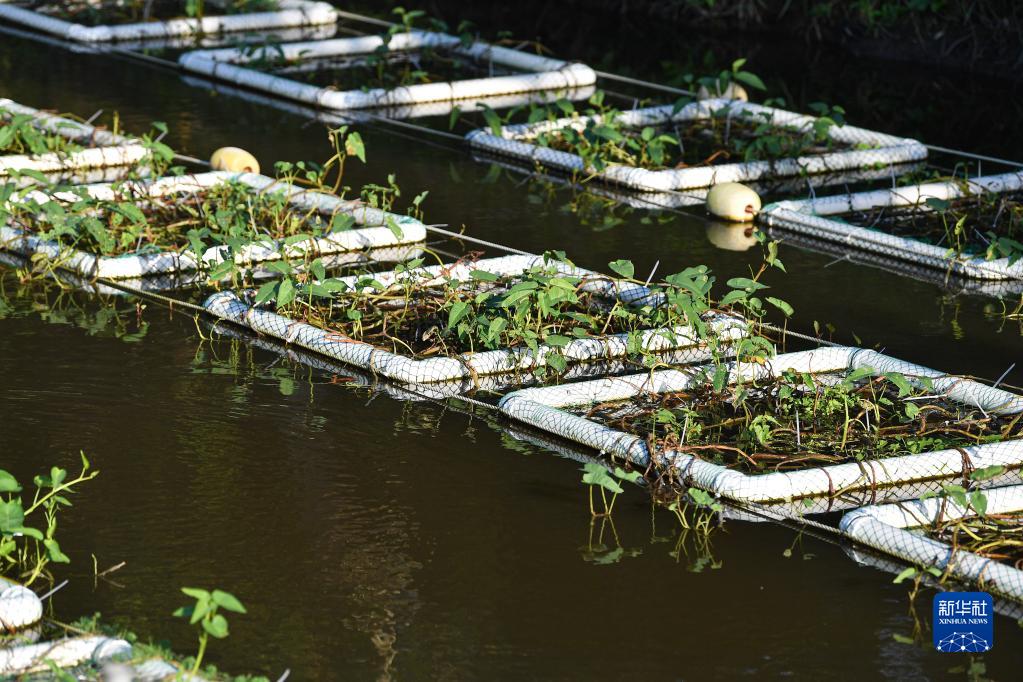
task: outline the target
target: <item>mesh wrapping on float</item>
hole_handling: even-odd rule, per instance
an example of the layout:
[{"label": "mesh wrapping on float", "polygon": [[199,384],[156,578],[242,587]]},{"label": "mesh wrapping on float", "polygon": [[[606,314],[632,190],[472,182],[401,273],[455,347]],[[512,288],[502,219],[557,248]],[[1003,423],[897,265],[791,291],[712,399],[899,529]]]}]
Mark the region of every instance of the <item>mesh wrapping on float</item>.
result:
[{"label": "mesh wrapping on float", "polygon": [[[953,546],[947,542],[928,537],[926,531],[941,522],[951,522],[977,515],[972,508],[964,507],[950,497],[940,496],[920,500],[863,507],[844,514],[840,524],[842,532],[855,541],[899,558],[916,566],[937,568],[949,576],[962,581],[979,585],[984,590],[1018,602],[1023,601],[1023,571],[1016,568]],[[984,490],[983,494],[987,501],[986,514],[1003,514],[1023,511],[1023,484]]]},{"label": "mesh wrapping on float", "polygon": [[865,226],[854,225],[828,217],[883,208],[913,207],[921,211],[932,210],[925,204],[928,199],[946,200],[960,198],[983,192],[1002,193],[1023,190],[1023,171],[975,178],[960,182],[936,182],[898,188],[816,198],[798,201],[781,201],[765,207],[756,218],[768,226],[842,244],[849,248],[901,259],[968,278],[990,280],[1023,280],[1023,259],[1011,264],[1007,258],[988,260],[976,255],[956,256],[947,248],[915,239],[897,236]]},{"label": "mesh wrapping on float", "polygon": [[[562,356],[569,364],[608,361],[628,356],[628,333],[575,339],[560,347],[540,344],[536,352],[525,346],[425,359],[418,359],[347,337],[249,304],[234,292],[220,292],[210,296],[203,305],[211,314],[258,332],[402,383],[415,384],[469,380],[475,383],[479,377],[498,374],[527,373],[546,365],[549,355]],[[469,282],[472,270],[482,270],[497,275],[511,276],[545,263],[540,256],[514,255],[466,263],[432,266],[404,272],[393,271],[373,275],[373,279],[385,288],[404,278],[427,277],[413,280],[419,287],[450,280]],[[706,360],[711,356],[707,343],[690,328],[677,327],[670,329],[648,329],[640,332],[641,346],[646,353],[670,353],[673,359],[683,363]],[[565,275],[583,278],[582,290],[628,304],[658,303],[662,298],[643,285],[603,277],[594,272],[559,262],[546,263]],[[742,319],[712,312],[707,320],[713,333],[725,344],[743,336],[746,325]],[[354,289],[365,276],[338,278]]]},{"label": "mesh wrapping on float", "polygon": [[[725,182],[745,182],[763,179],[826,173],[876,166],[886,166],[925,159],[928,151],[917,141],[846,125],[829,127],[827,135],[833,142],[852,145],[852,149],[767,161],[753,161],[702,166],[679,169],[654,170],[613,164],[600,171],[589,167],[581,156],[535,144],[538,135],[570,127],[581,132],[589,122],[600,122],[601,116],[595,115],[505,126],[498,137],[489,128],[471,131],[466,137],[473,148],[539,165],[572,173],[579,172],[639,190],[656,192],[706,187]],[[673,114],[673,105],[636,109],[620,113],[616,121],[627,128],[654,127],[708,119],[723,116],[769,116],[771,125],[802,132],[812,129],[816,118],[766,106],[726,99],[709,99],[688,104]]]},{"label": "mesh wrapping on float", "polygon": [[27,115],[32,117],[34,126],[44,131],[60,135],[86,148],[76,151],[35,154],[14,154],[0,155],[0,178],[12,172],[28,170],[46,173],[59,173],[82,169],[92,169],[133,164],[145,158],[148,152],[141,143],[83,123],[40,111],[5,98],[0,98],[0,119],[13,115]]},{"label": "mesh wrapping on float", "polygon": [[21,7],[9,1],[0,2],[0,19],[23,25],[68,40],[90,43],[118,42],[224,33],[327,24],[334,24],[338,18],[337,10],[328,3],[309,0],[279,0],[277,10],[272,11],[173,19],[116,25],[86,26]]},{"label": "mesh wrapping on float", "polygon": [[[733,501],[763,503],[865,490],[923,480],[961,476],[976,468],[997,465],[1023,467],[1023,441],[1010,441],[923,453],[823,466],[798,471],[746,474],[687,453],[685,446],[655,454],[654,466],[675,471],[681,481]],[[555,387],[522,389],[503,397],[499,409],[509,417],[641,467],[651,464],[651,454],[643,438],[574,414],[562,409],[681,391],[706,383],[709,367],[696,367],[683,370],[662,370],[637,375],[596,380]],[[846,347],[830,347],[776,356],[763,365],[729,363],[730,381],[780,377],[788,370],[808,373],[849,372],[861,368],[871,368],[877,372],[898,372],[909,378],[930,378],[936,395],[995,414],[1013,414],[1023,411],[1023,397],[964,378],[953,376],[865,349]]]},{"label": "mesh wrapping on float", "polygon": [[[287,244],[279,240],[255,240],[239,249],[233,249],[225,245],[210,247],[200,258],[189,252],[168,251],[151,254],[112,256],[98,256],[28,234],[20,229],[7,226],[0,227],[0,247],[24,255],[43,254],[59,262],[62,268],[90,278],[123,279],[207,269],[231,257],[240,265],[251,265],[288,257],[301,258],[422,242],[426,236],[425,226],[414,218],[391,213],[324,193],[300,189],[290,184],[257,174],[215,171],[201,174],[166,177],[151,181],[131,183],[131,191],[149,197],[200,192],[223,182],[234,181],[249,186],[253,193],[286,192],[289,203],[300,211],[313,211],[328,217],[338,214],[350,215],[361,228],[340,231]],[[75,188],[97,199],[116,199],[119,189],[118,184],[99,184]],[[46,200],[48,195],[35,191],[22,196],[15,201]],[[389,220],[397,225],[400,236],[385,226]],[[67,193],[67,198],[73,202],[78,195]]]},{"label": "mesh wrapping on float", "polygon": [[[405,106],[435,102],[448,102],[546,90],[571,90],[595,84],[596,72],[583,64],[557,60],[477,41],[467,45],[458,37],[442,33],[419,30],[391,35],[387,40],[381,36],[366,36],[319,41],[291,43],[257,48],[228,48],[187,52],[178,59],[184,69],[321,108],[339,110]],[[408,85],[391,89],[374,88],[342,91],[300,82],[289,78],[257,70],[249,65],[270,58],[297,61],[370,55],[380,51],[413,51],[428,48],[439,48],[484,64],[528,72],[515,74],[462,80]]]}]

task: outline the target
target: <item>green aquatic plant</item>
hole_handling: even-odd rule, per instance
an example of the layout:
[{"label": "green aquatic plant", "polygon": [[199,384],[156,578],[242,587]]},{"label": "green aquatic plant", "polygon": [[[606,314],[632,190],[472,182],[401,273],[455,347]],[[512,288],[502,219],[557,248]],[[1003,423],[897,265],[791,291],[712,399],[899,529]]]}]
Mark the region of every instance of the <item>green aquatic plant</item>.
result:
[{"label": "green aquatic plant", "polygon": [[209,591],[197,588],[184,587],[180,590],[186,595],[194,599],[196,603],[178,608],[172,615],[187,619],[191,625],[199,627],[198,641],[199,645],[192,669],[192,675],[199,672],[207,647],[209,638],[223,639],[229,636],[228,621],[220,610],[241,614],[247,613],[246,608],[236,597],[227,592],[216,589]]},{"label": "green aquatic plant", "polygon": [[[632,262],[621,259],[608,264],[618,280],[601,275],[572,275],[572,265],[563,252],[549,252],[533,266],[512,274],[489,273],[483,263],[475,267],[477,255],[472,253],[459,262],[470,271],[467,280],[423,269],[423,257],[396,266],[394,280],[384,284],[370,274],[349,279],[326,278],[314,268],[296,275],[283,264],[276,266],[285,276],[246,294],[251,303],[269,308],[287,317],[303,320],[353,342],[365,342],[419,359],[515,347],[539,351],[540,344],[554,350],[546,355],[546,365],[535,370],[539,377],[564,373],[569,362],[559,351],[576,339],[601,338],[609,334],[625,334],[628,357],[645,367],[657,364],[657,355],[644,340],[644,333],[654,329],[669,342],[678,342],[674,328],[687,327],[694,338],[682,345],[701,344],[713,355],[724,357],[737,349],[745,357],[773,352],[771,343],[763,339],[741,339],[732,347],[709,322],[712,313],[754,308],[749,296],[725,295],[728,305],[722,308],[710,297],[715,278],[705,266],[690,268],[652,283],[636,278]],[[648,284],[650,295],[628,304],[614,295],[616,283]],[[758,322],[752,322],[748,331],[755,336]]]},{"label": "green aquatic plant", "polygon": [[727,387],[715,385],[710,375],[687,390],[661,394],[628,403],[606,403],[589,407],[585,416],[644,437],[653,452],[682,452],[748,473],[787,471],[975,445],[1023,438],[1023,426],[1018,418],[996,416],[934,394],[933,385],[926,377],[908,377],[896,372],[879,373],[868,367],[843,374],[811,375],[787,371],[775,379],[746,382]]},{"label": "green aquatic plant", "polygon": [[951,180],[960,186],[962,196],[951,199],[927,198],[920,203],[904,207],[886,207],[856,212],[846,217],[849,221],[900,236],[913,238],[948,248],[947,257],[956,258],[974,256],[990,261],[1005,258],[1011,266],[1023,257],[1023,192],[1008,192],[1004,193],[981,191],[967,179],[960,178]]},{"label": "green aquatic plant", "polygon": [[67,470],[53,465],[47,474],[38,475],[33,478],[34,492],[28,502],[23,496],[25,492],[21,483],[9,472],[0,469],[0,575],[11,574],[28,586],[41,577],[49,577],[47,566],[51,563],[68,563],[71,559],[62,551],[56,536],[59,518],[63,509],[72,505],[69,497],[82,484],[96,477],[99,472],[90,470],[90,461],[81,452],[81,469],[75,478],[69,479]]},{"label": "green aquatic plant", "polygon": [[[615,500],[624,491],[620,482],[636,483],[644,478],[639,471],[626,471],[620,467],[609,469],[602,464],[594,462],[587,462],[582,469],[584,473],[581,480],[588,488],[589,509],[592,518],[612,516]],[[599,490],[603,507],[599,513],[594,506],[593,491],[595,487]],[[609,503],[607,493],[612,495]]]},{"label": "green aquatic plant", "polygon": [[41,154],[55,152],[69,153],[80,150],[81,146],[67,136],[39,127],[37,118],[28,114],[14,114],[0,107],[0,154]]}]

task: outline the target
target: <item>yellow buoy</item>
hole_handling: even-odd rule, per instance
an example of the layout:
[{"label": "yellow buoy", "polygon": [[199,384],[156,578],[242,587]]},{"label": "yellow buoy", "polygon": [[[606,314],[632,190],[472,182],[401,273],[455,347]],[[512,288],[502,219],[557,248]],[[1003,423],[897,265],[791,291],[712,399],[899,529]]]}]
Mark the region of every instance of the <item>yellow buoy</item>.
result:
[{"label": "yellow buoy", "polygon": [[210,165],[215,170],[221,170],[235,172],[241,172],[260,173],[260,168],[259,163],[253,155],[241,148],[228,146],[220,148],[214,151],[210,159]]},{"label": "yellow buoy", "polygon": [[746,224],[739,224],[713,221],[708,224],[706,232],[708,240],[717,248],[730,251],[746,251],[757,243],[754,226]]},{"label": "yellow buoy", "polygon": [[761,200],[758,194],[750,188],[739,183],[722,183],[712,187],[708,193],[706,203],[708,211],[713,215],[726,220],[738,222],[747,222],[752,220],[761,207]]},{"label": "yellow buoy", "polygon": [[699,100],[715,98],[722,98],[745,101],[749,101],[747,91],[739,84],[734,82],[730,82],[722,89],[720,84],[715,84],[713,92],[705,86],[701,85],[698,91],[697,96]]}]

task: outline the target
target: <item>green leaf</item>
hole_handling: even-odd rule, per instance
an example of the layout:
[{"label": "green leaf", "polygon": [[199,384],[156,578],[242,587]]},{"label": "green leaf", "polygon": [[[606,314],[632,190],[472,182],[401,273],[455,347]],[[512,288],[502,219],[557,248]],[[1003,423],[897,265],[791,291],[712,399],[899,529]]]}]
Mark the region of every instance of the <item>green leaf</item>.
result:
[{"label": "green leaf", "polygon": [[202,621],[202,628],[212,636],[221,639],[225,638],[229,635],[228,627],[228,623],[225,617],[219,614],[215,614],[211,619]]},{"label": "green leaf", "polygon": [[14,499],[6,502],[0,502],[0,532],[5,533],[10,533],[15,529],[19,529],[23,526],[24,520],[24,511],[20,499]]},{"label": "green leaf", "polygon": [[0,493],[20,492],[22,488],[13,475],[4,470],[0,470]]},{"label": "green leaf", "polygon": [[289,377],[282,377],[279,382],[279,391],[282,395],[287,396],[294,394],[295,390],[295,383],[293,379]]},{"label": "green leaf", "polygon": [[475,280],[481,281],[492,282],[498,281],[501,278],[496,274],[480,270],[472,270],[470,273],[470,277]]},{"label": "green leaf", "polygon": [[449,311],[447,329],[451,329],[469,312],[470,306],[468,302],[460,301],[452,305]]},{"label": "green leaf", "polygon": [[766,86],[760,78],[751,72],[745,71],[739,71],[733,74],[734,79],[740,82],[759,90],[766,90]]},{"label": "green leaf", "polygon": [[622,277],[628,279],[632,279],[634,275],[635,269],[633,263],[629,260],[620,259],[610,262],[608,265],[611,270]]},{"label": "green leaf", "polygon": [[247,613],[246,609],[240,601],[234,596],[227,592],[219,590],[213,590],[212,595],[213,601],[219,606],[229,611],[240,613]]},{"label": "green leaf", "polygon": [[767,302],[782,311],[787,318],[794,314],[794,309],[790,304],[782,300],[770,296],[766,297]]},{"label": "green leaf", "polygon": [[366,163],[365,146],[360,134],[357,132],[350,132],[345,140],[345,152],[350,156],[354,156],[364,163]]},{"label": "green leaf", "polygon": [[604,466],[595,462],[587,462],[583,468],[584,474],[582,478],[582,482],[589,485],[597,485],[613,493],[618,494],[623,492],[623,488],[611,476]]},{"label": "green leaf", "polygon": [[269,300],[274,294],[277,286],[277,282],[272,281],[266,283],[261,286],[256,295],[254,301],[257,305],[263,303]]},{"label": "green leaf", "polygon": [[898,643],[911,645],[915,644],[915,640],[911,637],[906,636],[898,633],[893,633],[893,639]]},{"label": "green leaf", "polygon": [[982,516],[986,515],[988,504],[988,502],[985,494],[980,491],[976,491],[970,494],[970,503],[972,507],[977,513],[978,515]]},{"label": "green leaf", "polygon": [[914,567],[908,567],[901,572],[894,578],[893,583],[895,584],[899,584],[908,579],[915,578],[918,574],[918,570]]},{"label": "green leaf", "polygon": [[493,135],[497,137],[502,137],[502,122],[501,118],[493,109],[486,105],[481,105],[483,108],[483,116]]},{"label": "green leaf", "polygon": [[898,388],[899,393],[899,397],[904,397],[912,393],[912,386],[908,380],[903,374],[896,372],[888,372],[882,375]]},{"label": "green leaf", "polygon": [[62,552],[57,541],[52,538],[48,538],[42,541],[47,550],[50,560],[57,563],[70,563],[70,559]]},{"label": "green leaf", "polygon": [[290,278],[286,278],[281,281],[277,291],[276,302],[279,307],[285,306],[292,302],[295,298],[296,292],[295,286]]},{"label": "green leaf", "polygon": [[573,340],[569,337],[555,334],[549,334],[544,338],[545,343],[551,346],[560,348],[568,345]]},{"label": "green leaf", "polygon": [[727,281],[728,286],[734,289],[740,289],[752,294],[754,291],[769,288],[765,285],[752,279],[741,277],[732,278]]},{"label": "green leaf", "polygon": [[979,468],[971,472],[970,479],[974,481],[985,481],[996,477],[1004,473],[1005,467],[1001,465],[993,465],[985,467]]}]

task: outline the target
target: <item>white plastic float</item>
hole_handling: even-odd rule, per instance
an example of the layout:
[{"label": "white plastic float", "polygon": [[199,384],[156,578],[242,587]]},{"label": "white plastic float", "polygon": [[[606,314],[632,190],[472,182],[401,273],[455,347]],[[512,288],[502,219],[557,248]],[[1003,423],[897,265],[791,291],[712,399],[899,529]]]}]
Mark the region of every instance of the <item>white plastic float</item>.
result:
[{"label": "white plastic float", "polygon": [[[437,358],[417,359],[363,342],[250,305],[234,292],[221,292],[210,295],[203,306],[215,316],[263,334],[404,384],[416,384],[474,379],[480,376],[531,371],[546,365],[548,356],[554,354],[562,356],[571,364],[627,357],[628,353],[628,334],[576,339],[559,348],[540,343],[537,353],[525,347],[486,351]],[[465,263],[424,267],[409,271],[377,273],[371,277],[384,287],[399,284],[404,277],[420,286],[452,280],[471,282],[471,271],[480,270],[497,275],[513,275],[545,263],[540,256],[513,255]],[[582,289],[627,304],[658,303],[650,289],[642,285],[608,278],[591,271],[558,262],[551,262],[562,274],[584,278]],[[670,330],[652,329],[641,332],[641,346],[647,353],[675,352],[680,362],[693,362],[707,359],[710,351],[690,328],[678,327]],[[744,335],[745,322],[732,317],[716,314],[707,321],[724,344]],[[353,288],[367,276],[351,276],[340,279]]]},{"label": "white plastic float", "polygon": [[[498,136],[488,128],[471,131],[466,137],[473,148],[569,173],[583,173],[638,190],[660,192],[706,187],[725,182],[744,182],[763,179],[817,174],[918,161],[927,158],[927,149],[919,142],[848,125],[831,125],[826,135],[834,142],[851,145],[848,149],[774,160],[739,162],[674,169],[655,170],[612,164],[600,171],[587,166],[582,156],[541,146],[534,141],[539,135],[570,127],[581,132],[589,122],[601,122],[601,115],[572,117],[534,123],[504,126]],[[723,99],[710,99],[690,103],[674,113],[672,105],[636,109],[621,112],[617,121],[625,128],[663,127],[719,117],[735,120],[770,121],[771,126],[803,132],[811,129],[817,121],[815,117],[742,101]]]},{"label": "white plastic float", "polygon": [[[337,10],[328,3],[309,0],[279,0],[278,9],[273,11],[205,16],[201,18],[182,18],[115,25],[88,26],[49,15],[42,11],[22,7],[14,0],[0,0],[0,18],[21,25],[68,40],[89,43],[100,43],[138,41],[186,36],[264,30],[269,29],[334,24],[338,18]],[[216,2],[207,3],[207,9],[216,9]]]},{"label": "white plastic float", "polygon": [[30,589],[18,584],[0,578],[0,632],[13,633],[35,624],[41,620],[43,612],[43,605],[38,596]]},{"label": "white plastic float", "polygon": [[41,643],[4,648],[0,648],[0,675],[12,677],[50,670],[49,662],[60,668],[72,667],[87,662],[99,663],[116,657],[129,656],[133,648],[127,641],[100,636],[83,636]]},{"label": "white plastic float", "polygon": [[[1023,441],[1009,441],[883,459],[816,467],[794,472],[776,472],[753,475],[708,462],[686,452],[684,447],[657,454],[656,464],[675,470],[683,482],[734,501],[763,503],[787,501],[812,496],[827,496],[925,480],[955,477],[977,468],[996,464],[1012,468],[1023,466]],[[522,389],[505,396],[500,403],[501,412],[512,418],[644,468],[652,461],[644,438],[573,414],[563,409],[679,391],[706,384],[710,366],[678,370],[662,370],[630,376],[595,380],[555,387]],[[846,372],[868,367],[878,372],[900,372],[913,382],[918,376],[930,379],[937,395],[999,415],[1023,412],[1023,397],[969,379],[953,376],[865,349],[849,347],[830,347],[776,356],[765,364],[729,364],[730,382],[779,377],[788,370],[813,374]]]},{"label": "white plastic float", "polygon": [[[545,90],[565,90],[591,85],[597,80],[595,72],[583,64],[566,62],[478,41],[465,45],[459,37],[430,31],[412,31],[393,35],[387,42],[382,36],[366,36],[284,44],[254,48],[228,48],[187,52],[179,58],[179,64],[186,70],[324,109],[341,110],[404,106],[437,102],[450,102]],[[285,60],[290,63],[321,59],[357,58],[386,52],[419,51],[429,49],[448,51],[486,66],[525,72],[514,74],[446,82],[416,84],[390,89],[373,88],[342,91],[301,82],[258,70],[252,66],[270,59]]]},{"label": "white plastic float", "polygon": [[[923,531],[941,521],[954,521],[977,515],[974,510],[961,506],[954,499],[943,497],[932,497],[924,500],[868,506],[846,513],[839,524],[844,534],[857,542],[901,559],[915,566],[934,567],[961,581],[976,584],[983,590],[1019,602],[1023,602],[1023,572],[1015,567],[956,548],[949,544],[926,536]],[[987,501],[986,514],[1000,514],[1023,511],[1023,484],[985,490],[983,493]]]},{"label": "white plastic float", "polygon": [[[124,279],[199,270],[213,266],[231,257],[242,266],[282,259],[282,254],[298,258],[307,255],[331,255],[345,252],[418,243],[425,240],[426,228],[420,221],[366,206],[355,200],[345,200],[333,195],[300,189],[292,185],[262,175],[215,171],[206,173],[162,178],[151,182],[135,183],[133,187],[149,197],[199,192],[223,182],[236,181],[249,186],[253,192],[285,192],[290,203],[299,211],[316,211],[328,219],[335,214],[351,215],[360,227],[285,245],[273,240],[257,240],[233,252],[227,245],[210,247],[199,259],[192,253],[173,251],[139,255],[99,256],[27,234],[23,230],[7,226],[0,227],[0,247],[22,255],[43,254],[59,262],[62,268],[89,278]],[[100,184],[81,187],[93,198],[116,199],[117,191],[115,184]],[[34,198],[45,202],[47,195],[35,191],[13,200],[25,201]],[[399,236],[386,226],[389,220],[398,227]],[[66,194],[68,200],[75,201],[78,195]]]},{"label": "white plastic float", "polygon": [[884,208],[913,208],[922,211],[934,210],[926,204],[928,199],[951,200],[985,192],[1003,193],[1023,190],[1023,171],[956,181],[927,183],[898,188],[774,203],[763,208],[757,220],[767,226],[841,244],[853,251],[864,251],[895,258],[969,278],[989,280],[1023,280],[1023,259],[1011,264],[1006,257],[987,261],[982,255],[955,256],[945,247],[910,238],[896,236],[867,226],[850,224],[840,219],[841,215]]},{"label": "white plastic float", "polygon": [[148,153],[142,144],[129,138],[98,129],[91,125],[44,112],[0,97],[0,119],[6,114],[31,116],[36,127],[62,136],[84,147],[80,151],[66,152],[53,152],[34,155],[26,154],[14,154],[0,155],[0,179],[13,171],[30,170],[45,173],[65,172],[83,169],[93,169],[129,165],[144,159]]}]

